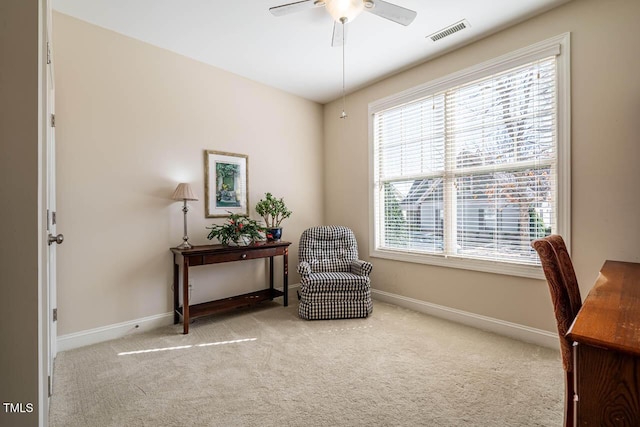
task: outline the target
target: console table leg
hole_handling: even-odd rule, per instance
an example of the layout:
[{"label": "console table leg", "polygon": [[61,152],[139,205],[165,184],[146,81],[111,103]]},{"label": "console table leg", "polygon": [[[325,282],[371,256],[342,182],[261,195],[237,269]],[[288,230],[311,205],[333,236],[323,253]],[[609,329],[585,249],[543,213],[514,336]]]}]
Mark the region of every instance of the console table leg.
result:
[{"label": "console table leg", "polygon": [[173,259],[174,257],[173,270],[173,304],[174,324],[179,324],[179,315],[178,311],[179,307],[179,266],[177,263],[176,256],[174,253]]},{"label": "console table leg", "polygon": [[188,262],[186,257],[183,257],[183,320],[183,333],[188,335],[189,331],[189,283]]},{"label": "console table leg", "polygon": [[[270,257],[269,258],[269,280],[271,295],[273,295],[274,285],[274,271],[273,273],[274,267],[274,257],[272,256]],[[269,299],[273,300],[273,297]]]},{"label": "console table leg", "polygon": [[288,306],[288,248],[285,248],[283,258],[283,289],[284,293],[283,297],[284,307]]}]

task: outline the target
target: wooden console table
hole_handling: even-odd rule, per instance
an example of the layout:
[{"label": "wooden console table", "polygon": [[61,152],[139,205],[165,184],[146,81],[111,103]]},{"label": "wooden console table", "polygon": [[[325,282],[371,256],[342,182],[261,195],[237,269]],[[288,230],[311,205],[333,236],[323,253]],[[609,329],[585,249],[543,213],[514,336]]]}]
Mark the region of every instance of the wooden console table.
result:
[{"label": "wooden console table", "polygon": [[567,334],[568,338],[575,342],[574,346],[576,390],[575,409],[577,413],[577,426],[640,426],[640,264],[606,260],[595,283]]},{"label": "wooden console table", "polygon": [[[172,248],[174,269],[173,276],[174,311],[174,324],[178,323],[181,315],[183,319],[183,328],[184,334],[189,334],[189,323],[190,319],[232,309],[251,305],[278,297],[283,296],[284,307],[288,305],[288,248],[291,242],[279,241],[277,242],[259,242],[246,246],[231,246],[215,245],[195,246],[190,249],[184,249]],[[269,288],[245,294],[194,305],[189,305],[189,267],[245,260],[269,258]],[[283,292],[274,288],[273,272],[274,256],[283,256]],[[182,274],[183,306],[179,307],[179,271],[182,265]]]}]

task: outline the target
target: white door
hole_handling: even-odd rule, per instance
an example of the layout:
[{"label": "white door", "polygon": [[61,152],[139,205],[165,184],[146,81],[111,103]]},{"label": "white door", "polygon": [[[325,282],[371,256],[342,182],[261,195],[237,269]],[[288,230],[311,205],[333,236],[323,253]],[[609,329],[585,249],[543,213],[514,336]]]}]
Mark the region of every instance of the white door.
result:
[{"label": "white door", "polygon": [[54,74],[52,45],[51,14],[49,6],[47,22],[47,50],[48,48],[46,79],[47,112],[48,122],[46,136],[46,197],[47,211],[48,255],[47,278],[48,288],[46,292],[48,312],[48,360],[49,396],[53,393],[53,366],[57,351],[56,345],[57,335],[56,270],[56,246],[62,242],[63,236],[57,234],[56,223],[56,192],[55,133]]}]

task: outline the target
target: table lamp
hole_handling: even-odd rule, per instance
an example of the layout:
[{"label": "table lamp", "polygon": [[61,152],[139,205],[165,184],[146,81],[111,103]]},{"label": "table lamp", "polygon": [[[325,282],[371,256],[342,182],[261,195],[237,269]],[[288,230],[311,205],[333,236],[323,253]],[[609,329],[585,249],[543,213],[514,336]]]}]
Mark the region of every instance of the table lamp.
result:
[{"label": "table lamp", "polygon": [[187,201],[197,201],[198,199],[197,195],[193,191],[189,183],[179,183],[176,189],[173,194],[172,199],[175,200],[182,200],[184,204],[182,210],[184,214],[184,230],[183,243],[176,247],[179,249],[189,249],[193,247],[188,241],[187,228],[187,214],[188,210]]}]

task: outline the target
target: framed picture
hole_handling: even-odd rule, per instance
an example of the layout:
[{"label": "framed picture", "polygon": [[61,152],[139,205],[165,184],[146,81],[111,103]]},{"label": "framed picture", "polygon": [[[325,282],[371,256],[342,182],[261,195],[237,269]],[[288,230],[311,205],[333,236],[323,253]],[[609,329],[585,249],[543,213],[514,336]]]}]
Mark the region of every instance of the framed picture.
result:
[{"label": "framed picture", "polygon": [[205,218],[227,217],[230,213],[248,216],[248,159],[247,155],[205,150]]}]

